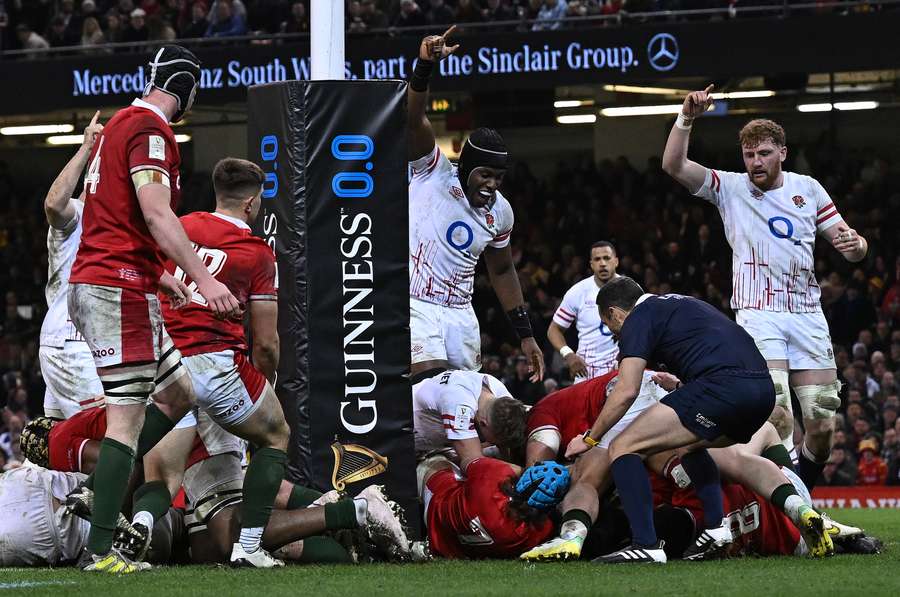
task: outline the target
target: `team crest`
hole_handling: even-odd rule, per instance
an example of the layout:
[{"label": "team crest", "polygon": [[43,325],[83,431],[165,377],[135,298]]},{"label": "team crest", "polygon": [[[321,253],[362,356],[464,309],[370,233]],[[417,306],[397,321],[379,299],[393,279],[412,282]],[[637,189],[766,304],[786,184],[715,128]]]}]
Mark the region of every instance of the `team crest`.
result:
[{"label": "team crest", "polygon": [[799,195],[792,196],[792,200],[794,204],[798,209],[802,208],[806,205],[806,201],[803,197]]},{"label": "team crest", "polygon": [[491,228],[493,227],[495,223],[495,219],[492,213],[487,213],[485,216],[487,226]]},{"label": "team crest", "polygon": [[458,199],[462,199],[466,198],[464,193],[459,187],[455,186],[451,186],[450,189],[451,194]]}]

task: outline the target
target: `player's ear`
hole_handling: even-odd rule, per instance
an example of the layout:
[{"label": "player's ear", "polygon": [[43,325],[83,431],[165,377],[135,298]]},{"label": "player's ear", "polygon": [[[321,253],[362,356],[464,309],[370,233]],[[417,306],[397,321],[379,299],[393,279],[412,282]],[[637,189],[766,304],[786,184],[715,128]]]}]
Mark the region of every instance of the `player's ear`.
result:
[{"label": "player's ear", "polygon": [[783,162],[785,161],[787,154],[787,148],[786,146],[782,146],[780,150],[780,161]]}]

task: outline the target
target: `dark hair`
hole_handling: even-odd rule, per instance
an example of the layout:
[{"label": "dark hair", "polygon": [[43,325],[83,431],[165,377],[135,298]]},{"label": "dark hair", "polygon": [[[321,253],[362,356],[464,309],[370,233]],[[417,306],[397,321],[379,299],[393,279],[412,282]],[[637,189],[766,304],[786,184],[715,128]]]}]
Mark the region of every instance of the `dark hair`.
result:
[{"label": "dark hair", "polygon": [[526,498],[516,491],[515,487],[518,477],[511,476],[500,484],[500,488],[503,493],[510,498],[506,505],[506,512],[513,518],[530,526],[536,526],[544,521],[548,515],[547,513],[538,509],[528,505]]},{"label": "dark hair", "polygon": [[261,168],[254,163],[243,159],[227,157],[221,160],[215,165],[212,177],[213,184],[217,199],[244,200],[258,193],[265,180],[265,175]]},{"label": "dark hair", "polygon": [[593,249],[598,248],[609,248],[612,252],[614,256],[617,256],[617,252],[614,245],[608,241],[601,240],[596,242],[592,244],[590,248],[589,255],[591,254]]},{"label": "dark hair", "polygon": [[525,444],[527,428],[527,414],[524,404],[517,399],[507,396],[496,397],[491,403],[488,417],[489,423],[499,447],[515,449]]},{"label": "dark hair", "polygon": [[598,292],[596,300],[600,313],[604,315],[610,307],[618,307],[628,312],[633,309],[637,301],[644,293],[643,288],[632,279],[626,276],[620,276],[605,284]]}]

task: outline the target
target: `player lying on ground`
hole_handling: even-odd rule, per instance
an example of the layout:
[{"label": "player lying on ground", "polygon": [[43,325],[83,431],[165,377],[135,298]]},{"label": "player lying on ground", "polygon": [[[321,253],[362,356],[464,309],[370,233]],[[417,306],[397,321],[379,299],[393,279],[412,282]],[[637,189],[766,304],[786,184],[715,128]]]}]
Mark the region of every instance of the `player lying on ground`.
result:
[{"label": "player lying on ground", "polygon": [[459,47],[445,44],[453,30],[453,26],[441,36],[429,35],[421,41],[417,60],[407,88],[408,110],[408,154],[411,173],[409,184],[409,239],[411,376],[414,383],[443,369],[479,370],[481,363],[479,324],[471,304],[476,267],[482,253],[493,290],[519,337],[521,350],[528,359],[533,381],[540,381],[544,371],[543,355],[534,339],[531,324],[512,257],[510,241],[514,218],[511,206],[499,191],[508,164],[507,148],[501,136],[494,129],[480,128],[472,132],[460,152],[459,164],[456,168],[439,149],[426,112],[429,79],[439,63]]},{"label": "player lying on ground", "polygon": [[730,303],[738,323],[751,335],[765,360],[776,389],[776,408],[771,415],[788,449],[794,449],[790,389],[794,390],[800,403],[806,435],[798,454],[799,474],[808,487],[812,487],[821,473],[830,453],[835,411],[841,403],[829,329],[820,305],[820,288],[815,276],[814,247],[819,234],[849,262],[860,262],[867,254],[868,242],[845,222],[823,186],[813,178],[781,170],[788,153],[784,129],[769,119],[750,120],[740,131],[739,137],[746,173],[712,170],[687,158],[689,137],[694,119],[702,115],[712,104],[711,87],[688,94],[668,138],[662,160],[663,169],[691,193],[715,204],[723,220],[726,238],[733,251],[733,295]]},{"label": "player lying on ground", "polygon": [[[209,533],[191,537],[193,561],[227,563],[231,546],[238,531],[244,474],[241,468],[241,457],[245,443],[217,426],[205,413],[200,412],[198,425],[193,414],[189,415],[146,457],[148,468],[156,470],[159,475],[170,475],[164,465],[171,460],[155,458],[156,454],[187,443],[192,448],[186,471],[180,471],[168,482],[167,495],[180,485],[183,473],[183,485],[195,516],[188,525],[192,533],[209,523]],[[355,500],[337,500],[335,494],[328,497],[333,503],[301,513],[292,511],[308,506],[323,495],[318,492],[286,482],[280,488],[275,510],[263,536],[263,544],[272,550],[318,534],[325,530],[362,528],[384,557],[399,557],[407,541],[401,522],[394,513],[396,506],[387,500],[378,487],[368,488]],[[36,418],[23,433],[23,450],[30,460],[38,465],[64,472],[91,472],[96,464],[96,458],[106,424],[106,409],[94,408],[79,413],[63,423],[44,418]],[[345,561],[340,554],[344,550],[325,537],[302,545],[294,545],[284,552],[292,561]],[[129,522],[122,517],[116,546],[126,557],[138,559],[149,549],[142,536],[129,533]],[[150,504],[157,511],[169,511],[169,502]],[[135,504],[141,503],[142,486],[135,494]]]},{"label": "player lying on ground", "polygon": [[413,386],[413,403],[415,446],[417,458],[421,459],[430,453],[453,448],[458,458],[458,464],[464,472],[469,463],[481,457],[483,443],[492,444],[509,451],[521,449],[525,442],[525,407],[521,402],[513,398],[500,380],[490,375],[471,371],[444,371],[421,381]]},{"label": "player lying on ground", "polygon": [[541,494],[541,482],[564,491],[568,475],[563,466],[554,464],[530,485],[517,489],[523,470],[515,465],[488,457],[481,457],[470,463],[465,478],[455,465],[442,456],[432,456],[418,465],[419,493],[425,505],[425,518],[431,552],[435,555],[447,558],[512,558],[545,540],[553,533],[554,526],[547,513],[558,501],[558,497]]},{"label": "player lying on ground", "polygon": [[[81,566],[91,559],[85,549],[88,540],[89,523],[64,505],[67,494],[87,477],[81,473],[52,471],[36,466],[23,466],[0,475],[0,538],[0,567],[23,566]],[[148,559],[161,563],[167,561],[171,553],[171,535],[183,524],[181,515],[173,510],[161,519],[154,530],[156,544]],[[118,532],[116,540],[125,539]]]}]

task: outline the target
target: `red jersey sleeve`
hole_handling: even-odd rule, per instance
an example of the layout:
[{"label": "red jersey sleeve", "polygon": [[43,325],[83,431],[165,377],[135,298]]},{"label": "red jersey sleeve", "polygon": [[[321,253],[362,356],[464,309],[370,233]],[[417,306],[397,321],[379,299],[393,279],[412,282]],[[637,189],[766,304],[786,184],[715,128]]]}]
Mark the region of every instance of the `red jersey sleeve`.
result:
[{"label": "red jersey sleeve", "polygon": [[278,285],[276,264],[274,255],[271,249],[267,245],[261,244],[259,250],[260,256],[257,262],[250,284],[249,300],[267,300],[272,301],[277,300],[277,291]]},{"label": "red jersey sleeve", "polygon": [[170,181],[170,173],[176,170],[180,162],[178,148],[170,131],[165,130],[165,125],[153,114],[149,113],[143,117],[133,131],[126,147],[127,157],[127,165],[131,174],[145,170],[152,170],[157,171],[163,175],[163,184],[171,188],[177,181]]}]

